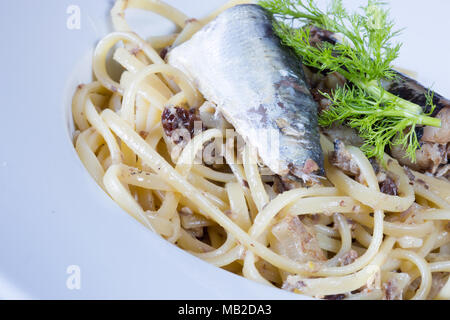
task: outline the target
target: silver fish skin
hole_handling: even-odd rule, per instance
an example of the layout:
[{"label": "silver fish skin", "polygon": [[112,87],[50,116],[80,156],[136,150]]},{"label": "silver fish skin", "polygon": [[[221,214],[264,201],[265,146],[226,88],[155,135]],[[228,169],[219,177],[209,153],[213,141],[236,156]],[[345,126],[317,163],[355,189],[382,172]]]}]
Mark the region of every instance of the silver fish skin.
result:
[{"label": "silver fish skin", "polygon": [[[225,11],[186,42],[170,51],[166,59],[168,63],[184,72],[192,79],[206,99],[216,104],[218,109],[248,144],[255,148],[261,161],[273,172],[281,176],[296,177],[306,181],[313,180],[323,174],[323,159],[318,126],[318,107],[309,90],[302,67],[301,61],[290,48],[281,45],[280,40],[273,32],[273,19],[271,14],[259,5],[238,5]],[[277,142],[270,140],[272,146],[268,148],[268,137],[275,132],[278,136]]]}]

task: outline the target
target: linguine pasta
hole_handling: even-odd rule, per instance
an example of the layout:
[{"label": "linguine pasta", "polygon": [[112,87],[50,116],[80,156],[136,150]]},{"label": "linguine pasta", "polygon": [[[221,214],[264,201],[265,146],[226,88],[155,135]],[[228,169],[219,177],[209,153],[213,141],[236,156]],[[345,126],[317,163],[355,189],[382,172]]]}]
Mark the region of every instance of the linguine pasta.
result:
[{"label": "linguine pasta", "polygon": [[[381,193],[374,169],[368,159],[357,147],[345,147],[359,167],[363,181],[357,181],[330,163],[326,157],[334,148],[327,136],[320,137],[325,156],[326,181],[312,187],[296,188],[279,193],[273,191],[273,176],[263,173],[254,150],[245,144],[234,156],[226,152],[223,165],[216,166],[196,161],[196,155],[213,139],[224,150],[228,149],[223,128],[208,128],[197,133],[180,152],[175,162],[164,138],[161,116],[166,106],[182,106],[199,109],[204,100],[190,79],[180,71],[166,63],[160,54],[169,46],[176,46],[186,41],[202,27],[227,8],[249,1],[232,1],[203,19],[191,19],[175,8],[156,0],[117,0],[111,12],[115,31],[101,40],[96,48],[93,60],[94,82],[79,86],[73,98],[72,112],[77,131],[74,143],[81,161],[95,180],[123,209],[149,229],[194,255],[212,264],[261,283],[320,298],[337,299],[423,299],[432,298],[449,299],[450,245],[450,184],[446,181],[402,168],[397,161],[386,155],[387,171],[397,178],[398,196]],[[127,8],[137,8],[152,11],[172,21],[179,29],[175,34],[144,39],[132,31],[124,17]],[[312,245],[301,234],[313,235],[318,245],[318,257],[305,259],[296,248]],[[113,49],[113,59],[125,69],[119,81],[112,79],[107,72],[107,56]],[[296,228],[306,228],[306,233],[295,233]]]}]

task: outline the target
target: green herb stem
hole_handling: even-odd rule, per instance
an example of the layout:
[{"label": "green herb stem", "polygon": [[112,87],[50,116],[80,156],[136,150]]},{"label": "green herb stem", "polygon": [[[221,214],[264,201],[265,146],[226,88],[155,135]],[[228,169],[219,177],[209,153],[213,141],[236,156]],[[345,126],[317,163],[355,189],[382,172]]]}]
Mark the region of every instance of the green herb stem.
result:
[{"label": "green herb stem", "polygon": [[357,81],[357,79],[354,83],[363,89],[369,94],[380,100],[384,103],[394,102],[400,107],[405,110],[409,111],[410,113],[415,115],[419,115],[423,113],[423,109],[418,105],[406,100],[394,95],[391,93],[386,91],[379,85],[377,81],[371,81],[367,82]]}]

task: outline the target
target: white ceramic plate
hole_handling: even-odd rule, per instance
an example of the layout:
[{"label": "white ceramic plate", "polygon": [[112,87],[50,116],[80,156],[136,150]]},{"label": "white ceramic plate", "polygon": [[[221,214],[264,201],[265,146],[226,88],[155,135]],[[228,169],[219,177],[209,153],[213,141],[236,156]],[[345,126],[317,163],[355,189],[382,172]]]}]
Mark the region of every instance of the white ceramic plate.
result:
[{"label": "white ceramic plate", "polygon": [[[110,30],[109,10],[113,0],[17,0],[3,3],[0,30],[3,45],[0,55],[2,61],[0,135],[0,298],[89,299],[111,298],[134,299],[242,299],[273,299],[300,298],[298,296],[251,282],[209,265],[173,246],[147,230],[123,211],[98,187],[79,161],[70,141],[70,99],[76,85],[90,79],[90,53],[98,40]],[[450,44],[441,35],[450,29],[447,14],[450,10],[450,2],[440,0],[418,1],[392,0],[392,14],[400,25],[409,27],[402,37],[405,44],[397,65],[417,71],[420,79],[445,95],[450,95],[447,78],[450,73],[450,64],[447,59]],[[129,17],[135,17],[132,23],[144,35],[157,34],[170,30],[171,26],[153,15],[131,12]],[[167,0],[191,16],[200,17],[225,1],[219,0]],[[69,30],[66,25],[68,16],[67,10],[72,4],[81,8],[81,29]],[[81,289],[71,289],[66,282],[78,267],[80,272]],[[360,1],[345,1],[353,5]]]}]

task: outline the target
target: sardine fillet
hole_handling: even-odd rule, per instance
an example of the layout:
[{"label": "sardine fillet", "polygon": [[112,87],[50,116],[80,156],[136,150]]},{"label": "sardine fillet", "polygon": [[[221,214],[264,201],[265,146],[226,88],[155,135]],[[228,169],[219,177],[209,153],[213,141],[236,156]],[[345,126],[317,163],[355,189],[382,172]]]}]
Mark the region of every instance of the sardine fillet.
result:
[{"label": "sardine fillet", "polygon": [[[167,57],[168,63],[184,72],[192,79],[206,99],[214,103],[245,141],[255,148],[262,162],[274,172],[282,176],[293,176],[307,180],[317,175],[323,174],[323,158],[317,120],[318,107],[311,95],[305,79],[300,59],[288,48],[281,45],[280,40],[273,32],[271,14],[258,5],[240,5],[228,9],[192,37],[192,39],[172,50]],[[276,134],[279,139],[266,139]]]}]

